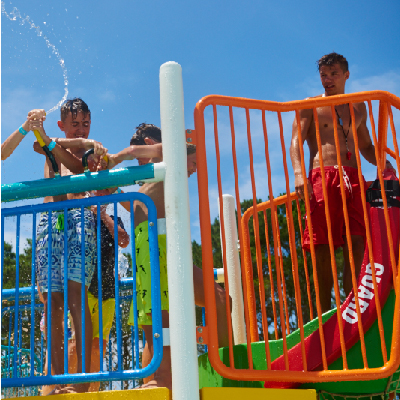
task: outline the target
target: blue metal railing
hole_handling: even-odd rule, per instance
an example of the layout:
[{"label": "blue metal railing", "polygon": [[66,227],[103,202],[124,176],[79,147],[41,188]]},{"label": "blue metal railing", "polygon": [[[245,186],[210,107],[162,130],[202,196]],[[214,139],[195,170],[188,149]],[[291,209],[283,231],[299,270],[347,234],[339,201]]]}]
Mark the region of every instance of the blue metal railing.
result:
[{"label": "blue metal railing", "polygon": [[[162,358],[163,346],[161,315],[160,282],[157,229],[157,211],[152,199],[140,193],[124,193],[121,194],[44,204],[2,208],[2,249],[4,254],[4,229],[6,218],[16,217],[16,249],[14,311],[15,315],[19,315],[20,311],[29,308],[31,313],[29,351],[31,361],[35,356],[34,351],[39,339],[35,337],[35,291],[36,213],[49,213],[49,222],[53,212],[63,213],[66,222],[68,218],[68,210],[79,208],[83,222],[84,207],[114,203],[115,249],[118,249],[117,236],[118,217],[117,202],[129,202],[132,210],[134,201],[141,201],[148,208],[148,223],[151,270],[151,286],[154,356],[149,365],[140,369],[139,354],[139,334],[137,329],[131,332],[134,342],[135,364],[132,359],[131,369],[123,369],[122,348],[121,301],[130,297],[120,297],[120,281],[115,279],[117,364],[117,370],[103,371],[103,330],[99,329],[99,343],[101,359],[99,372],[91,373],[84,370],[79,374],[68,374],[68,348],[64,345],[64,374],[51,375],[51,352],[47,351],[48,359],[48,375],[37,374],[35,363],[31,363],[29,373],[22,376],[17,355],[21,348],[22,333],[18,318],[14,318],[13,331],[8,343],[10,360],[13,373],[2,377],[2,387],[13,387],[101,381],[112,381],[140,379],[153,374],[160,364]],[[133,167],[112,171],[104,171],[92,174],[88,173],[75,176],[20,183],[2,186],[2,201],[9,201],[67,193],[104,188],[117,185],[122,186],[131,184],[135,181],[153,177],[153,169],[151,165],[146,168]],[[20,288],[19,253],[19,246],[21,231],[21,216],[32,215],[32,251],[31,286],[27,288]],[[132,291],[133,310],[137,310],[136,291],[136,274],[134,216],[133,211],[130,220],[131,230],[132,278],[129,285]],[[48,332],[47,349],[51,349],[51,329],[52,324],[51,301],[51,274],[48,274],[48,297],[47,320]],[[102,282],[101,271],[100,213],[97,213],[97,266],[98,282]],[[68,327],[67,306],[68,292],[67,279],[64,279],[64,327]],[[99,326],[102,327],[102,296],[100,283],[99,288]],[[85,245],[84,228],[82,231],[81,266],[85,261]],[[67,257],[67,231],[65,222],[64,229],[64,261]],[[85,328],[85,305],[81,303],[83,339]],[[12,301],[11,290],[2,290],[2,298]],[[82,339],[82,367],[85,363],[86,350]],[[118,276],[118,254],[115,250],[115,275]],[[50,239],[47,259],[51,260],[52,248]],[[135,328],[138,326],[137,312],[133,312]],[[64,265],[64,276],[68,275],[67,261]],[[64,329],[64,343],[67,343],[67,329]],[[3,283],[4,258],[1,269]],[[24,305],[19,303],[28,301],[30,296],[30,304]],[[127,281],[123,281],[123,287],[128,286]],[[48,229],[51,236],[51,222]],[[82,284],[82,294],[86,290]]]}]

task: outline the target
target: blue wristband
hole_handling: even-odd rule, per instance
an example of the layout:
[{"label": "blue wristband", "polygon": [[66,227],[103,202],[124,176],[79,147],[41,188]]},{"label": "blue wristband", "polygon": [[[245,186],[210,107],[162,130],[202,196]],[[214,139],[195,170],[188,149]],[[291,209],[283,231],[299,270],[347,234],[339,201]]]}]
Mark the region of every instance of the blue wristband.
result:
[{"label": "blue wristband", "polygon": [[118,186],[118,188],[115,193],[119,194],[123,192],[122,191]]},{"label": "blue wristband", "polygon": [[25,136],[25,135],[29,132],[25,130],[22,126],[21,124],[21,127],[18,129],[21,134]]},{"label": "blue wristband", "polygon": [[56,145],[56,142],[55,141],[51,141],[49,145],[48,144],[48,148],[51,152],[53,150]]}]

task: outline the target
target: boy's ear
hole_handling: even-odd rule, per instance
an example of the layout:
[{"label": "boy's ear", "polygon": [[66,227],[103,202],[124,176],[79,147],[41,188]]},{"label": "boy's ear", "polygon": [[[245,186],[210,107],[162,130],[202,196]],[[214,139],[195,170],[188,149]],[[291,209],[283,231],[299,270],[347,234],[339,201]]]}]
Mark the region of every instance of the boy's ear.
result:
[{"label": "boy's ear", "polygon": [[57,124],[61,131],[64,131],[64,125],[63,121],[58,121]]},{"label": "boy's ear", "polygon": [[155,142],[152,138],[146,137],[144,139],[145,144],[148,145],[153,145]]}]

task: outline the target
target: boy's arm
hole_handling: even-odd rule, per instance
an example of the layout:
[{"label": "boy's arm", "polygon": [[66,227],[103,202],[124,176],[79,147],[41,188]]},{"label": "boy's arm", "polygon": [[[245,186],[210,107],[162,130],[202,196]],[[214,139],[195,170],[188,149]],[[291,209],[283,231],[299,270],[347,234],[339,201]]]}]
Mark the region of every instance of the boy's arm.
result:
[{"label": "boy's arm", "polygon": [[[107,213],[106,210],[106,206],[100,206],[100,217],[103,222],[109,231],[112,237],[114,238],[114,218],[110,217]],[[128,234],[119,224],[118,226],[118,246],[125,248],[127,247],[130,241],[130,239]],[[96,206],[92,208],[95,214],[96,214],[97,210],[96,211],[97,207]]]},{"label": "boy's arm", "polygon": [[107,168],[110,169],[117,165],[123,161],[128,160],[132,160],[136,158],[158,158],[162,159],[162,143],[158,143],[153,145],[133,145],[126,148],[116,154],[109,154],[108,156],[109,160]]},{"label": "boy's arm", "polygon": [[[292,137],[290,149],[290,154],[293,168],[295,176],[295,191],[299,197],[299,198],[304,200],[304,187],[305,183],[303,177],[301,169],[301,161],[299,141],[301,140],[303,145],[307,138],[309,130],[313,117],[313,111],[308,109],[300,111],[300,131],[301,135],[299,138],[298,129],[298,125],[297,120],[295,117],[292,127]],[[312,194],[312,188],[310,183],[307,178],[307,185],[310,198]]]},{"label": "boy's arm", "polygon": [[78,139],[55,138],[55,142],[62,147],[66,149],[79,148],[84,148],[85,150],[89,150],[93,148],[95,150],[94,154],[101,156],[107,154],[107,149],[99,142],[92,139],[76,138]]},{"label": "boy's arm", "polygon": [[[56,143],[54,147],[51,151],[56,159],[58,164],[61,163],[74,174],[79,174],[84,172],[84,170],[81,159],[77,157],[71,153],[67,150]],[[43,121],[32,121],[32,129],[36,129],[39,131],[45,145],[49,146],[52,141],[47,135],[43,127]],[[41,154],[45,154],[37,141],[34,144],[34,150]]]},{"label": "boy's arm", "polygon": [[8,158],[13,152],[20,143],[25,136],[26,134],[20,132],[28,132],[32,129],[30,127],[30,123],[27,119],[21,126],[20,128],[15,131],[2,143],[1,148],[1,159],[4,160]]}]

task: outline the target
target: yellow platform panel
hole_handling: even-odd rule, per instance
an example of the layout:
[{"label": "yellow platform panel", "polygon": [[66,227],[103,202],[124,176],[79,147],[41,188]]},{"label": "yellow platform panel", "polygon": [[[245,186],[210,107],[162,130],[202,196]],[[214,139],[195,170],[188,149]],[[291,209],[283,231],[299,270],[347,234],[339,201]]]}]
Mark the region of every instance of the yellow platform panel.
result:
[{"label": "yellow platform panel", "polygon": [[200,396],[201,400],[241,400],[245,399],[254,400],[316,400],[316,390],[312,389],[277,389],[255,388],[209,388],[205,387],[200,390]]},{"label": "yellow platform panel", "polygon": [[[169,389],[165,388],[156,388],[154,389],[146,389],[124,390],[117,390],[100,392],[88,393],[64,394],[53,396],[47,396],[48,400],[51,397],[55,400],[118,400],[171,400],[172,397]],[[29,398],[31,400],[40,400],[43,398],[40,396],[34,396]]]}]

